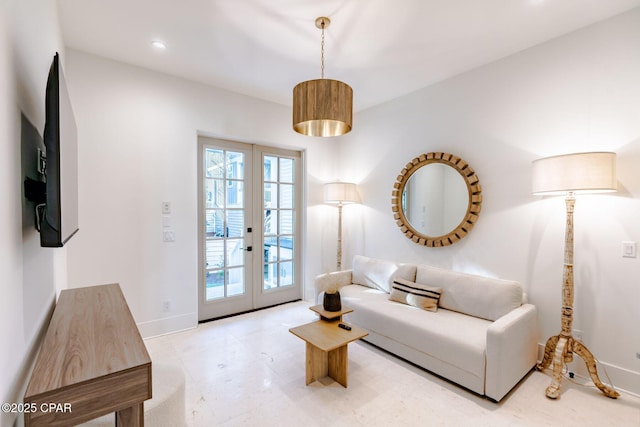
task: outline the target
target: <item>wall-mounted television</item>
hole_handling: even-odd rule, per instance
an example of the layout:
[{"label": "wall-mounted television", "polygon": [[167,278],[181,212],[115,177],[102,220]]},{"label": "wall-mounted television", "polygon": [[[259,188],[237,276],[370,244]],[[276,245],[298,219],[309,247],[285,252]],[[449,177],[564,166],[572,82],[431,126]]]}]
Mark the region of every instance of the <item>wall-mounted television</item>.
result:
[{"label": "wall-mounted television", "polygon": [[74,116],[58,52],[54,57],[49,71],[46,89],[45,106],[45,112],[44,143],[46,151],[46,167],[45,171],[46,189],[45,204],[39,215],[41,247],[61,247],[79,230],[78,215],[78,157],[77,130]]}]

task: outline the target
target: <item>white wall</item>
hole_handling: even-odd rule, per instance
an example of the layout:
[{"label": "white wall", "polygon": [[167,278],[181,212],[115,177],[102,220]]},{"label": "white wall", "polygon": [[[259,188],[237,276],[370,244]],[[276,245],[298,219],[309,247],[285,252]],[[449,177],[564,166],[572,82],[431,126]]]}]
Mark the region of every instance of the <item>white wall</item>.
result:
[{"label": "white wall", "polygon": [[[616,195],[578,198],[575,215],[575,329],[584,330],[584,343],[606,366],[617,386],[640,393],[640,362],[634,354],[640,350],[640,285],[640,259],[621,258],[621,241],[640,241],[640,80],[640,8],[636,10],[555,40],[358,114],[355,129],[340,148],[342,158],[358,159],[343,167],[358,184],[365,205],[345,216],[349,238],[348,259],[355,254],[429,264],[521,281],[534,304],[538,306],[542,342],[559,332],[565,215],[563,198],[539,198],[530,194],[531,161],[549,155],[594,150],[618,152],[619,191]],[[430,151],[447,151],[464,158],[476,171],[483,187],[483,207],[475,228],[460,242],[445,248],[422,248],[404,237],[393,221],[390,202],[393,183],[404,165],[414,157]]]},{"label": "white wall", "polygon": [[[291,112],[289,108],[83,53],[69,50],[67,72],[68,84],[78,127],[79,149],[80,232],[69,242],[68,273],[71,287],[119,282],[144,337],[196,326],[197,315],[197,133],[229,139],[305,150],[307,158],[307,198],[311,207],[318,202],[316,194],[329,162],[318,161],[328,155],[332,142],[298,135],[291,128]],[[323,259],[318,245],[310,244],[305,247],[305,282],[311,284]],[[175,243],[163,243],[161,201],[172,201],[172,224],[176,237]],[[317,241],[319,215],[311,209],[307,216],[308,240]],[[171,301],[171,312],[161,311],[164,300]]]},{"label": "white wall", "polygon": [[[66,250],[40,248],[39,236],[34,228],[32,204],[24,200],[22,188],[26,170],[32,168],[24,158],[34,155],[21,149],[21,112],[42,135],[44,124],[44,96],[48,70],[55,52],[59,51],[64,58],[55,2],[35,0],[0,1],[0,229],[2,233],[0,244],[0,395],[2,402],[21,402],[31,366],[34,360],[42,332],[51,312],[56,292],[66,287]],[[0,425],[12,425],[17,415],[1,412]]]}]

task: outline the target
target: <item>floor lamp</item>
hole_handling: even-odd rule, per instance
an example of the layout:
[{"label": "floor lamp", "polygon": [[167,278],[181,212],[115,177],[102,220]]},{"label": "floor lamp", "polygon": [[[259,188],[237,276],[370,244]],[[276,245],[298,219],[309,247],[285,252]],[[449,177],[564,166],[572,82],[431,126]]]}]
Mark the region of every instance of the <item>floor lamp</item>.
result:
[{"label": "floor lamp", "polygon": [[359,203],[359,198],[356,186],[354,183],[339,182],[332,182],[324,184],[324,203],[329,204],[337,205],[338,209],[338,228],[337,251],[337,271],[341,270],[342,264],[342,209],[343,205],[348,204]]},{"label": "floor lamp", "polygon": [[553,195],[564,194],[566,203],[566,224],[562,294],[561,333],[551,337],[546,342],[543,360],[536,368],[543,371],[553,363],[552,383],[546,388],[546,397],[553,399],[559,398],[563,366],[572,361],[574,353],[581,357],[585,363],[594,384],[608,397],[617,398],[620,394],[599,380],[595,360],[592,354],[581,341],[576,340],[572,335],[573,307],[574,292],[573,259],[574,242],[573,237],[573,217],[576,193],[595,193],[616,191],[615,153],[607,152],[591,152],[548,157],[534,161],[532,173],[533,193],[539,195]]}]

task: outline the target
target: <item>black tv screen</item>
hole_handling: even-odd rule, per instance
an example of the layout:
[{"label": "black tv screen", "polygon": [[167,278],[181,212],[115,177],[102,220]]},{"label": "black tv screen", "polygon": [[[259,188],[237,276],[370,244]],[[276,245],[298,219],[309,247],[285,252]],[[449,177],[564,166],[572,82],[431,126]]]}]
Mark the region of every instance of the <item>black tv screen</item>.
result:
[{"label": "black tv screen", "polygon": [[46,152],[46,204],[40,228],[41,247],[61,247],[79,230],[78,219],[78,168],[77,129],[58,53],[56,53],[50,68],[46,88],[44,141]]}]

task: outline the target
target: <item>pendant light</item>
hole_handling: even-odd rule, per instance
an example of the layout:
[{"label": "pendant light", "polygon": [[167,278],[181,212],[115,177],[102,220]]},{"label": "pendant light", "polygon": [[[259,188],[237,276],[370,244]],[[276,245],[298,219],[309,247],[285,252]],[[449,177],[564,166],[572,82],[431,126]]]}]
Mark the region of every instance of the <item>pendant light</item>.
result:
[{"label": "pendant light", "polygon": [[321,79],[310,80],[299,83],[293,88],[293,128],[296,132],[309,136],[327,137],[343,135],[351,131],[352,127],[352,115],[353,93],[352,88],[343,82],[324,78],[324,30],[331,24],[328,17],[318,17],[315,22],[316,27],[322,30],[321,43]]}]

